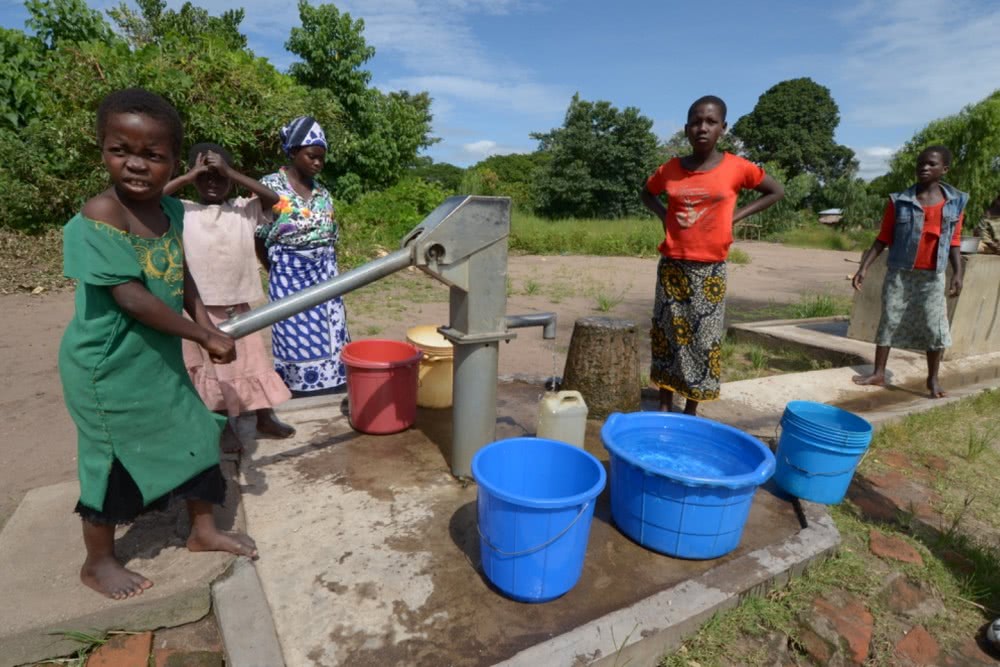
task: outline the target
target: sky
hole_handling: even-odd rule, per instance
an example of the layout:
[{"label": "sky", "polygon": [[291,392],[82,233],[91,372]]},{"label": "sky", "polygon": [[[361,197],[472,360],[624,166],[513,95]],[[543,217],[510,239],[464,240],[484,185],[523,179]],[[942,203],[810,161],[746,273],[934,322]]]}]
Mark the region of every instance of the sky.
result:
[{"label": "sky", "polygon": [[[782,80],[807,76],[829,89],[842,114],[835,140],[855,150],[864,179],[882,174],[893,152],[931,120],[957,112],[1000,88],[1000,2],[993,0],[802,0],[683,2],[658,0],[341,0],[333,4],[365,22],[365,37],[377,54],[368,64],[373,84],[384,90],[428,91],[433,99],[433,135],[441,140],[425,152],[435,160],[465,167],[493,154],[529,152],[538,146],[529,134],[560,127],[574,92],[589,101],[607,100],[620,109],[632,105],[654,121],[654,131],[664,140],[683,126],[687,106],[700,95],[713,94],[727,100],[730,124],[752,110],[759,96]],[[248,0],[238,3],[198,0],[194,2],[215,14],[235,5],[247,10],[243,28],[252,50],[284,70],[295,58],[282,47],[298,17],[295,0]],[[0,0],[0,26],[22,29],[26,13],[20,1]],[[92,7],[104,9],[121,1],[87,0]]]}]

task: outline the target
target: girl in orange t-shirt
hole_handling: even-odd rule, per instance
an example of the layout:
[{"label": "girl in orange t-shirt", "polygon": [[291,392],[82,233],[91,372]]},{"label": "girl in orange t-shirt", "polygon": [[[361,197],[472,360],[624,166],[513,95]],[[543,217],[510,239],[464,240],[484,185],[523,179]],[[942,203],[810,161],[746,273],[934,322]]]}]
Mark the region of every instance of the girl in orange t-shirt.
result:
[{"label": "girl in orange t-shirt", "polygon": [[[641,194],[642,203],[662,222],[665,237],[659,246],[661,257],[658,268],[651,340],[652,350],[651,381],[659,387],[660,410],[672,411],[674,391],[686,397],[685,414],[695,415],[699,401],[718,399],[719,394],[726,277],[725,261],[733,238],[733,223],[769,207],[784,197],[784,187],[756,165],[738,156],[716,150],[716,144],[727,128],[725,103],[716,96],[704,96],[691,105],[684,128],[693,154],[671,160],[660,166],[648,180]],[[742,189],[754,189],[764,195],[743,207],[736,210],[737,197]],[[659,198],[659,194],[666,194],[666,207]]]}]

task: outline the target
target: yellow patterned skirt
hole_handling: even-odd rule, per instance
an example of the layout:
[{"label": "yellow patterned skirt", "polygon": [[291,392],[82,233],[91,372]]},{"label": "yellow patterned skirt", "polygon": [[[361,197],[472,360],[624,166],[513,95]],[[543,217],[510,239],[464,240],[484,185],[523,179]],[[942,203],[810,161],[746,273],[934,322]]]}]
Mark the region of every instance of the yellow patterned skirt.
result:
[{"label": "yellow patterned skirt", "polygon": [[662,257],[658,266],[654,309],[651,332],[652,359],[650,375],[651,381],[660,388],[673,391],[687,398],[699,401],[715,400],[719,397],[721,370],[721,345],[724,329],[726,282],[726,262],[709,263],[674,259]]}]

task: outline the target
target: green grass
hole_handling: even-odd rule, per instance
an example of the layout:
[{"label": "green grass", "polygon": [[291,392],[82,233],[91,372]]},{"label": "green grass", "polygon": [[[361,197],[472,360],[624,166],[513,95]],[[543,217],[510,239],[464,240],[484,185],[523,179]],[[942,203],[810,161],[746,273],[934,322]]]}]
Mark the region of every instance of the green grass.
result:
[{"label": "green grass", "polygon": [[657,253],[657,246],[663,239],[663,227],[653,218],[628,218],[613,220],[599,219],[550,220],[515,211],[512,217],[509,247],[511,251],[523,254],[550,255],[566,254],[572,255],[620,256],[654,257]]},{"label": "green grass", "polygon": [[[663,238],[662,227],[652,218],[595,219],[549,220],[515,210],[511,220],[510,251],[525,254],[550,255],[564,254],[579,255],[653,257],[657,255],[657,247]],[[850,251],[859,251],[869,247],[877,234],[875,229],[839,230],[814,222],[809,222],[767,236],[764,240],[800,247]],[[750,263],[750,256],[738,247],[730,250],[729,262],[736,264]]]},{"label": "green grass", "polygon": [[[890,667],[898,663],[892,649],[898,638],[900,619],[887,609],[882,591],[890,571],[901,571],[911,582],[932,589],[935,597],[943,602],[945,611],[920,621],[946,649],[975,637],[984,624],[1000,613],[1000,552],[995,543],[997,520],[981,539],[975,524],[977,509],[993,516],[1000,501],[1000,467],[982,464],[980,454],[998,445],[991,430],[1000,406],[1000,391],[994,390],[881,427],[873,440],[871,453],[862,463],[862,470],[877,471],[883,464],[878,460],[888,452],[900,453],[918,467],[931,456],[947,461],[945,471],[932,470],[931,479],[935,489],[955,510],[949,521],[935,531],[924,532],[905,520],[896,526],[866,521],[849,501],[828,508],[843,540],[837,555],[813,566],[785,586],[744,599],[736,608],[716,615],[674,652],[662,658],[659,667],[682,667],[718,665],[774,665],[774,657],[765,655],[762,638],[773,631],[789,636],[793,647],[801,630],[797,619],[810,608],[814,599],[836,589],[847,591],[864,601],[875,620],[868,667]],[[904,540],[921,554],[924,565],[891,563],[872,555],[868,547],[868,536],[872,528]],[[948,500],[947,488],[956,494]],[[970,447],[969,433],[976,434]]]},{"label": "green grass", "polygon": [[533,279],[529,279],[524,284],[522,293],[529,296],[539,294],[541,287],[540,283]]},{"label": "green grass", "polygon": [[801,296],[799,302],[787,304],[772,303],[765,306],[746,309],[741,309],[734,306],[727,306],[728,311],[727,315],[733,322],[747,322],[767,320],[798,319],[821,317],[846,316],[850,314],[852,305],[851,297],[845,296],[822,294],[807,294]]},{"label": "green grass", "polygon": [[[951,522],[964,513],[964,520],[981,522],[1000,533],[1000,517],[996,510],[1000,503],[1000,468],[992,464],[1000,445],[996,415],[1000,413],[1000,390],[995,389],[931,411],[908,416],[904,421],[890,424],[879,430],[874,437],[871,446],[872,455],[864,465],[877,468],[878,453],[890,449],[901,451],[917,465],[926,464],[940,457],[950,462],[946,470],[934,471],[931,488],[941,497],[937,508]],[[989,465],[983,465],[982,453],[988,452]]]},{"label": "green grass", "polygon": [[601,292],[596,295],[596,309],[601,312],[606,313],[612,310],[624,300],[624,292],[616,296]]},{"label": "green grass", "polygon": [[852,302],[850,298],[835,296],[827,294],[802,295],[799,303],[792,305],[793,318],[802,319],[846,315],[850,314]]},{"label": "green grass", "polygon": [[818,360],[813,356],[801,350],[786,348],[767,348],[751,343],[737,342],[725,337],[722,344],[722,381],[727,382],[764,377],[781,374],[814,370],[832,367],[832,363],[825,360]]},{"label": "green grass", "polygon": [[92,633],[74,630],[58,631],[51,633],[75,642],[81,645],[72,655],[66,658],[48,660],[44,664],[57,664],[69,667],[85,667],[91,654],[106,643],[112,634],[119,633]]},{"label": "green grass", "polygon": [[870,247],[878,233],[878,229],[863,229],[841,230],[817,223],[811,223],[768,235],[765,240],[796,247],[846,251],[861,251]]},{"label": "green grass", "polygon": [[733,247],[730,248],[727,260],[730,263],[738,265],[746,265],[751,263],[751,256],[746,252],[738,248]]}]

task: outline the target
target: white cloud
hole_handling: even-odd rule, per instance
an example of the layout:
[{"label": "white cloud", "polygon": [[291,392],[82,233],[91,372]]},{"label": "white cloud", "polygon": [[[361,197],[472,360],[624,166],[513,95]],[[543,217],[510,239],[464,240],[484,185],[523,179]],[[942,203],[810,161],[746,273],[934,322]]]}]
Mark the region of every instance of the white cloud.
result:
[{"label": "white cloud", "polygon": [[463,143],[462,150],[467,161],[478,161],[493,155],[506,155],[519,152],[524,152],[526,149],[509,146],[501,146],[496,141],[486,139],[464,144]]},{"label": "white cloud", "polygon": [[980,100],[1000,86],[1000,44],[996,29],[1000,22],[1000,3],[964,0],[862,0],[838,16],[856,36],[845,44],[843,78],[857,87],[862,101],[854,103],[844,116],[851,122],[872,127],[920,126],[936,118],[955,113],[967,104]]},{"label": "white cloud", "polygon": [[854,148],[855,154],[859,164],[859,171],[858,175],[865,180],[870,180],[887,172],[889,161],[898,149],[884,146],[871,146],[865,147]]},{"label": "white cloud", "polygon": [[[526,115],[547,118],[538,128],[545,129],[545,123],[557,123],[568,105],[572,90],[540,83],[532,69],[515,62],[506,52],[489,49],[473,26],[476,16],[548,11],[534,0],[339,0],[336,4],[339,9],[364,20],[366,42],[375,48],[379,62],[391,63],[391,76],[375,82],[383,90],[428,91],[433,99],[434,134],[444,140],[433,150],[437,154],[447,152],[459,159],[467,153],[460,145],[469,138],[450,134],[446,128],[459,124],[474,124],[470,118],[496,112],[509,116]],[[246,0],[245,30],[253,36],[251,46],[265,36],[273,34],[278,45],[284,42],[292,25],[299,21],[294,0]],[[285,67],[296,58],[283,52],[279,55],[268,51],[273,62]],[[215,0],[203,0],[200,4],[215,14],[228,6]]]},{"label": "white cloud", "polygon": [[400,78],[388,82],[388,86],[393,89],[428,90],[433,98],[457,100],[466,103],[473,103],[496,109],[512,110],[520,113],[549,115],[562,112],[568,107],[571,93],[530,82],[507,80],[484,79],[453,75],[438,74]]}]

